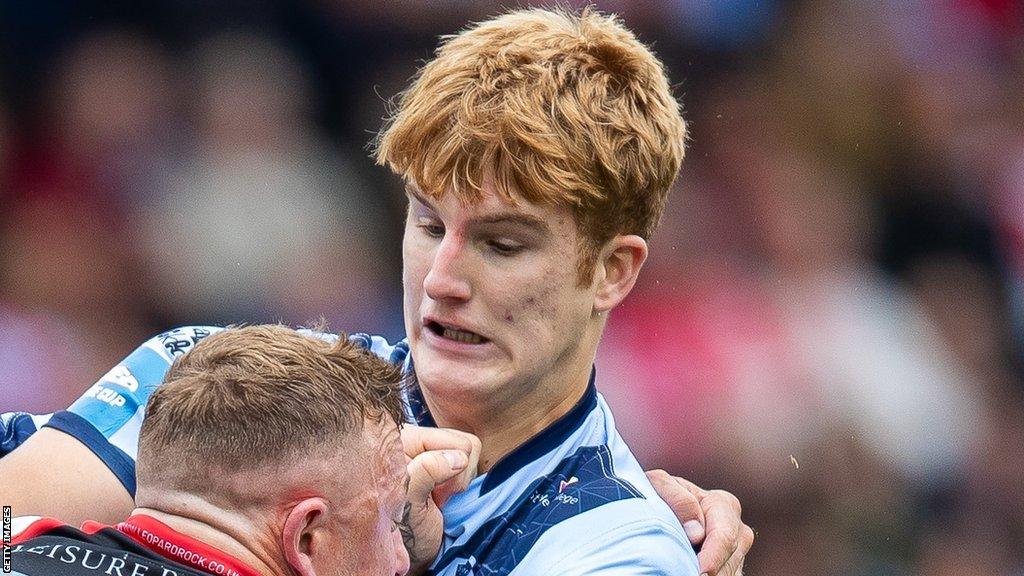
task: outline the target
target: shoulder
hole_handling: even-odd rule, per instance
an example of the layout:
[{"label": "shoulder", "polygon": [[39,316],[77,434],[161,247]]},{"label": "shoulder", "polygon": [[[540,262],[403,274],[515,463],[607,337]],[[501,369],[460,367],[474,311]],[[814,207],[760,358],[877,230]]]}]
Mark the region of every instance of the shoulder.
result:
[{"label": "shoulder", "polygon": [[349,340],[358,344],[370,351],[379,357],[393,364],[397,365],[404,366],[409,358],[409,348],[407,340],[404,339],[392,344],[384,337],[372,335],[364,333],[353,333],[349,335]]},{"label": "shoulder", "polygon": [[224,327],[204,325],[186,325],[164,331],[152,337],[141,346],[139,350],[148,348],[164,356],[166,360],[171,362],[177,357],[183,355],[189,351],[199,342],[212,334],[222,331]]},{"label": "shoulder", "polygon": [[[231,328],[211,325],[184,325],[164,331],[152,337],[140,346],[138,350],[147,349],[157,352],[169,363],[179,356],[186,354],[200,341],[211,335]],[[408,355],[408,343],[404,339],[393,344],[383,337],[364,333],[351,333],[347,338],[386,360],[396,363],[402,363]],[[338,334],[302,328],[298,328],[298,332],[304,335],[334,343],[339,338]]]},{"label": "shoulder", "polygon": [[12,451],[24,442],[51,418],[51,414],[34,415],[22,412],[0,413],[0,458]]},{"label": "shoulder", "polygon": [[[566,573],[587,573],[607,562],[609,566],[640,566],[639,573],[689,574],[687,561],[696,569],[696,558],[677,522],[661,501],[646,494],[649,484],[632,482],[632,474],[617,475],[612,449],[605,445],[579,447],[548,473],[534,480],[503,513],[490,518],[457,544],[446,550],[434,565],[439,574],[460,574],[467,570],[461,567],[468,564],[480,573],[507,574],[513,572],[525,574],[551,573],[554,565]],[[685,567],[659,572],[646,569],[652,566]]]},{"label": "shoulder", "polygon": [[[212,334],[222,331],[224,327],[197,325],[189,325],[166,330],[150,338],[134,350],[119,363],[100,378],[94,386],[79,401],[98,398],[114,407],[123,406],[124,402],[117,402],[119,395],[129,394],[137,396],[140,401],[144,403],[152,389],[159,385],[174,360],[192,350],[196,344]],[[112,385],[111,392],[104,394],[104,389]]]},{"label": "shoulder", "polygon": [[93,522],[86,522],[78,529],[51,518],[13,518],[10,554],[12,573],[30,576],[80,576],[103,574],[177,574],[181,576],[200,574],[147,548],[111,527]]},{"label": "shoulder", "polygon": [[34,516],[21,516],[15,517],[10,520],[11,537],[10,544],[19,544],[36,537],[65,526],[63,523],[53,518]]},{"label": "shoulder", "polygon": [[518,566],[516,572],[523,574],[543,573],[548,574],[603,574],[630,575],[637,574],[695,576],[699,573],[696,555],[683,534],[670,522],[659,515],[645,499],[627,499],[610,503],[567,519],[547,531]]},{"label": "shoulder", "polygon": [[571,476],[558,484],[559,497],[570,500],[579,499],[576,509],[547,530],[523,560],[519,573],[576,574],[584,573],[697,575],[699,571],[696,555],[675,516],[654,490],[639,464],[616,431],[609,411],[601,402],[606,428],[604,445],[580,448],[572,457]]}]

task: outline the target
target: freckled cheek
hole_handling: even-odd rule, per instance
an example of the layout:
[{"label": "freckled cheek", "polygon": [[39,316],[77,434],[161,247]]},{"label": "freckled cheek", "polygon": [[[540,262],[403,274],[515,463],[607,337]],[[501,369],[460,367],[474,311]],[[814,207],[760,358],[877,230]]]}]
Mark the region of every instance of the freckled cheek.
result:
[{"label": "freckled cheek", "polygon": [[501,318],[507,326],[532,330],[535,336],[539,336],[546,324],[559,317],[559,298],[563,297],[568,289],[566,272],[558,267],[549,267],[541,272],[529,271],[522,275],[493,285],[501,290],[493,294],[495,301],[502,301],[506,304],[500,310]]},{"label": "freckled cheek", "polygon": [[508,325],[531,331],[533,337],[539,337],[549,330],[551,322],[556,319],[557,307],[552,304],[550,289],[528,295],[525,295],[516,300],[514,305],[506,307],[504,314],[504,320]]}]

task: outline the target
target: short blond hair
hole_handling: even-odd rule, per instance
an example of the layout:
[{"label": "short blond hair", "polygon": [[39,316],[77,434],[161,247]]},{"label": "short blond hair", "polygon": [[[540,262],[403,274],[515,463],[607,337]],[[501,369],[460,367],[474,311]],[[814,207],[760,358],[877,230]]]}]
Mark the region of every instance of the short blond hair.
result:
[{"label": "short blond hair", "polygon": [[484,181],[492,177],[498,192],[511,201],[514,189],[531,203],[571,207],[586,248],[580,264],[580,283],[589,282],[598,249],[616,234],[636,234],[648,240],[658,224],[670,188],[683,160],[686,129],[678,101],[673,97],[662,63],[616,18],[588,8],[577,14],[561,10],[528,9],[510,12],[443,39],[434,59],[421,68],[375,141],[375,157],[433,199],[451,193],[468,204],[480,199]]},{"label": "short blond hair", "polygon": [[362,430],[367,419],[400,424],[402,420],[402,375],[399,369],[342,336],[334,344],[280,325],[262,325],[228,329],[201,340],[191,352],[178,358],[147,404],[146,416],[140,435],[137,469],[140,485],[154,480],[185,490],[200,490],[206,478],[194,472],[212,467],[227,471],[251,471],[269,464],[282,464],[334,449]]}]

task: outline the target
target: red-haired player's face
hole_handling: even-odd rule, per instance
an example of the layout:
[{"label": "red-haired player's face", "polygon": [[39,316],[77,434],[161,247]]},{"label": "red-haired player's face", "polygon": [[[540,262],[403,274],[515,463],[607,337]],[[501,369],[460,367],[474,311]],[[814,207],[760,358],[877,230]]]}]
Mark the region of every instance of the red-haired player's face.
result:
[{"label": "red-haired player's face", "polygon": [[403,274],[405,322],[418,380],[430,399],[440,400],[451,406],[461,404],[499,409],[531,403],[542,406],[566,392],[567,387],[588,376],[596,341],[587,336],[594,310],[594,288],[577,284],[577,266],[583,244],[569,209],[533,205],[520,199],[514,205],[490,191],[475,204],[463,205],[450,194],[439,200],[431,200],[409,187],[409,207],[403,243]]}]

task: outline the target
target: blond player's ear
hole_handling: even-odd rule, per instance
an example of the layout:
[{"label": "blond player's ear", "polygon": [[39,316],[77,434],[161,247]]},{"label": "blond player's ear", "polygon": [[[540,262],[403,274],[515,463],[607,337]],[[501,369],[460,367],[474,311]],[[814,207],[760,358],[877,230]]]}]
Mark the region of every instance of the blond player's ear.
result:
[{"label": "blond player's ear", "polygon": [[610,240],[602,250],[597,263],[595,274],[596,290],[594,304],[594,312],[600,314],[613,309],[627,296],[634,286],[640,270],[648,255],[648,246],[644,239],[636,235],[619,235]]},{"label": "blond player's ear", "polygon": [[321,534],[323,520],[327,509],[327,503],[321,498],[308,498],[301,501],[291,509],[286,517],[282,532],[282,543],[286,561],[295,573],[301,576],[317,576],[312,559],[324,542]]}]

